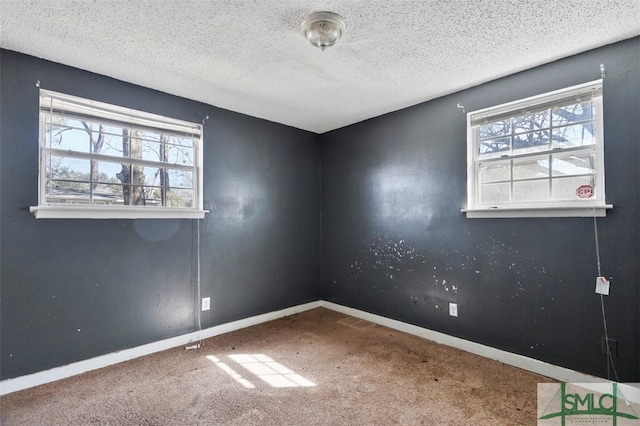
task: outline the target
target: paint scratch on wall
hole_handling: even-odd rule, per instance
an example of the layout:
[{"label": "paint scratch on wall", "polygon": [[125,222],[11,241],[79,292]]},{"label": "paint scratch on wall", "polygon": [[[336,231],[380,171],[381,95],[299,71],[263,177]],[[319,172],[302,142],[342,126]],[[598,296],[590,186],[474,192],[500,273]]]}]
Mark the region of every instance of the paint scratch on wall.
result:
[{"label": "paint scratch on wall", "polygon": [[355,260],[351,265],[353,272],[349,279],[354,280],[359,278],[365,273],[382,276],[390,281],[401,279],[405,279],[422,265],[426,263],[426,259],[423,255],[418,253],[416,249],[412,247],[402,238],[396,238],[386,233],[382,233],[374,232],[370,238],[365,239],[362,243],[359,259]]},{"label": "paint scratch on wall", "polygon": [[547,278],[539,277],[548,273],[545,265],[536,264],[535,257],[493,237],[486,238],[479,242],[471,241],[468,247],[446,248],[434,248],[424,251],[412,246],[403,236],[382,232],[375,231],[361,241],[358,253],[349,265],[346,276],[327,281],[335,285],[339,282],[346,287],[354,285],[367,287],[378,293],[393,292],[406,295],[412,304],[419,304],[433,298],[445,298],[455,300],[458,294],[464,291],[465,286],[477,286],[486,284],[499,282],[506,284],[491,297],[516,299],[536,287],[540,288]]}]

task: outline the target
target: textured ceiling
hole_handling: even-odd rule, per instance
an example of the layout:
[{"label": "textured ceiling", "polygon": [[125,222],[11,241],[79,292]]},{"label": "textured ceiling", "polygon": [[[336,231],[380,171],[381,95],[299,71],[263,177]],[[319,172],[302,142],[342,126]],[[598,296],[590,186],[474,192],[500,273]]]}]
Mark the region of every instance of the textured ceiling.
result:
[{"label": "textured ceiling", "polygon": [[[640,0],[439,0],[410,1],[404,0],[210,0],[0,0],[0,38],[2,47],[291,126],[321,133],[421,102],[553,60],[640,34]],[[346,20],[346,33],[337,45],[323,52],[307,43],[300,31],[300,24],[310,12],[324,10],[336,12]]]}]

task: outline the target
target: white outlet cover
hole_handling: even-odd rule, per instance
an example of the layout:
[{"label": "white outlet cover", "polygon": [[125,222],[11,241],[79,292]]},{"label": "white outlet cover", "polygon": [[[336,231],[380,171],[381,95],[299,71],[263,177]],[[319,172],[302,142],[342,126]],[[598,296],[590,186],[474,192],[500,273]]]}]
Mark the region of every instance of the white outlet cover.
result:
[{"label": "white outlet cover", "polygon": [[449,310],[450,316],[457,317],[458,317],[458,307],[456,303],[449,303]]},{"label": "white outlet cover", "polygon": [[205,311],[210,310],[210,297],[204,297],[206,298],[202,298],[202,311]]}]

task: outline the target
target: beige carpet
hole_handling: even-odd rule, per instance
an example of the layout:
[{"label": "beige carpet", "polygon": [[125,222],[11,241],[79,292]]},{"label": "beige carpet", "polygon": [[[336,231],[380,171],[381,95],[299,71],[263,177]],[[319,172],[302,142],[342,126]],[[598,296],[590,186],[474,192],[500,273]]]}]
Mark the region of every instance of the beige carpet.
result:
[{"label": "beige carpet", "polygon": [[204,346],[197,350],[177,348],[39,387],[0,397],[1,418],[3,425],[81,425],[102,424],[125,425],[513,425],[536,423],[536,384],[554,380],[322,308],[310,311],[206,340]]}]

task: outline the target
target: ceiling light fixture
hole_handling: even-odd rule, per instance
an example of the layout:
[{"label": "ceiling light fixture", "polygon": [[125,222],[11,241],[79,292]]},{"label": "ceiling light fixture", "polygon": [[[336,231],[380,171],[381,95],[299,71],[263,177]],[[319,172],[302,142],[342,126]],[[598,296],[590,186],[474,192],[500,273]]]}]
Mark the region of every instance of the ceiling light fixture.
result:
[{"label": "ceiling light fixture", "polygon": [[341,37],[345,30],[345,23],[342,17],[332,12],[315,12],[308,16],[302,23],[302,31],[309,42],[322,50],[335,44]]}]

